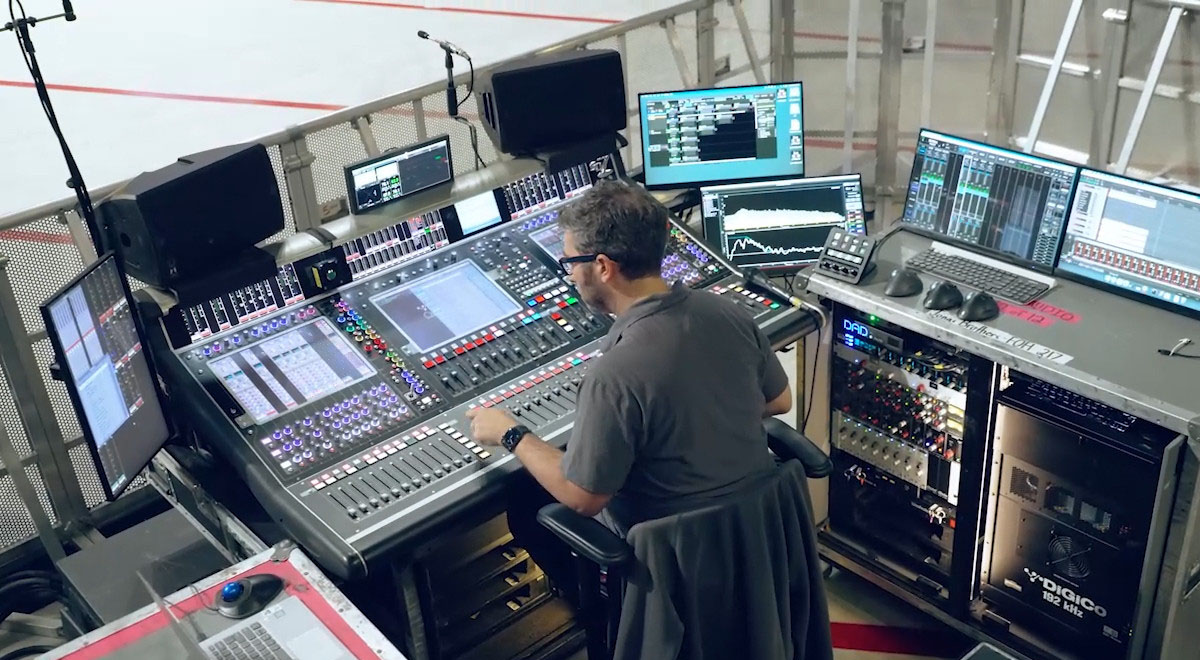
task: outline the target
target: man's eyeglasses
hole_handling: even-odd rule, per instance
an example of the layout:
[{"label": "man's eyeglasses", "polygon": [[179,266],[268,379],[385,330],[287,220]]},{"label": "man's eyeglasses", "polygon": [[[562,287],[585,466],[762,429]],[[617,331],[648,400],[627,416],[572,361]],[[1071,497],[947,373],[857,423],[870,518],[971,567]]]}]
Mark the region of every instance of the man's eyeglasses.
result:
[{"label": "man's eyeglasses", "polygon": [[599,254],[588,254],[569,257],[562,257],[557,260],[560,268],[565,274],[570,275],[574,264],[593,262],[598,258]]}]

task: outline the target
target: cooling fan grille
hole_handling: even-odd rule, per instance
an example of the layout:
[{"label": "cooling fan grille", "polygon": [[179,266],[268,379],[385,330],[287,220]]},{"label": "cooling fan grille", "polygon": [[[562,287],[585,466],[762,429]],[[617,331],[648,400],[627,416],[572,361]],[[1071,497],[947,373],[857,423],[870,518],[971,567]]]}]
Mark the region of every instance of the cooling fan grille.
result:
[{"label": "cooling fan grille", "polygon": [[1073,537],[1064,535],[1054,535],[1049,542],[1049,563],[1056,572],[1070,579],[1081,580],[1087,578],[1091,572],[1089,557],[1091,547],[1077,540]]}]

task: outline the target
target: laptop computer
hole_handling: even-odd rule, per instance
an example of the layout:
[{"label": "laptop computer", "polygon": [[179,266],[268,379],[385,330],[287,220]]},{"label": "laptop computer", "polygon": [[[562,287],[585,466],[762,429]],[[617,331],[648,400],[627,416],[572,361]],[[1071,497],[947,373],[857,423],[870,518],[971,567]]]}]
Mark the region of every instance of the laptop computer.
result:
[{"label": "laptop computer", "polygon": [[353,655],[296,596],[288,596],[266,607],[263,611],[240,621],[205,639],[196,625],[186,626],[175,616],[171,608],[139,573],[141,580],[159,608],[165,615],[172,631],[182,644],[187,653],[186,660],[355,660]]}]

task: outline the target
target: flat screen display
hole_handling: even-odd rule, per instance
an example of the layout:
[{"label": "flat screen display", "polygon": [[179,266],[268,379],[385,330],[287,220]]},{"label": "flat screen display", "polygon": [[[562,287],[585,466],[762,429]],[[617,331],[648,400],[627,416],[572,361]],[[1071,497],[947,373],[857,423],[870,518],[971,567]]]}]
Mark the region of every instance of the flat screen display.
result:
[{"label": "flat screen display", "polygon": [[348,196],[352,212],[357,213],[376,208],[453,180],[453,167],[450,155],[449,136],[441,136],[396,152],[390,153],[345,167]]},{"label": "flat screen display", "polygon": [[1128,296],[1194,316],[1200,316],[1200,195],[1085,168],[1081,173],[1058,263],[1058,271]]},{"label": "flat screen display", "polygon": [[255,423],[260,424],[375,375],[376,371],[359,351],[344,338],[330,320],[319,317],[312,321],[268,338],[251,346],[210,361],[208,366],[212,373]]},{"label": "flat screen display", "polygon": [[830,231],[835,227],[857,234],[866,233],[862,191],[860,175],[847,175],[704,187],[700,191],[705,236],[719,247],[736,266],[777,270],[794,270],[817,261]]},{"label": "flat screen display", "polygon": [[46,302],[41,308],[46,327],[60,364],[67,373],[66,384],[108,497],[113,499],[122,492],[169,438],[169,430],[125,281],[113,256],[106,256],[97,262],[75,281]]},{"label": "flat screen display", "polygon": [[653,189],[682,188],[730,182],[802,177],[805,169],[803,102],[802,83],[797,82],[753,86],[647,93],[639,95],[643,165],[646,187]]},{"label": "flat screen display", "polygon": [[419,352],[426,352],[462,336],[470,334],[520,310],[521,306],[491,280],[474,262],[467,260],[396,287],[371,299],[372,303],[385,315]]},{"label": "flat screen display", "polygon": [[978,251],[998,255],[1036,270],[1049,272],[1055,263],[1078,170],[1075,166],[923,129],[919,134],[902,221],[907,225]]}]

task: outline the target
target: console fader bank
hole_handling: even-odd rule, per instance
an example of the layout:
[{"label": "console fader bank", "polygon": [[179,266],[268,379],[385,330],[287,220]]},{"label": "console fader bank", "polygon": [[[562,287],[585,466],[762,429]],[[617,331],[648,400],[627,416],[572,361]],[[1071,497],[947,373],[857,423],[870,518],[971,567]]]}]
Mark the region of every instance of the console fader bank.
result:
[{"label": "console fader bank", "polygon": [[[422,215],[280,268],[278,276],[189,309],[173,309],[162,322],[173,348],[157,362],[194,429],[234,467],[269,513],[328,570],[344,578],[362,577],[373,560],[422,536],[475,499],[499,487],[520,464],[503,449],[479,447],[469,439],[465,412],[473,406],[504,406],[546,440],[563,446],[572,422],[577,392],[612,320],[589,309],[556,266],[562,239],[555,220],[573,194],[528,196],[521,190],[567,190],[577,194],[584,167],[553,175],[540,173],[494,191],[511,221],[464,238],[451,207]],[[673,220],[662,271],[667,279],[729,297],[752,311],[776,347],[790,343],[815,327],[811,314],[743,283],[743,277]]]}]

